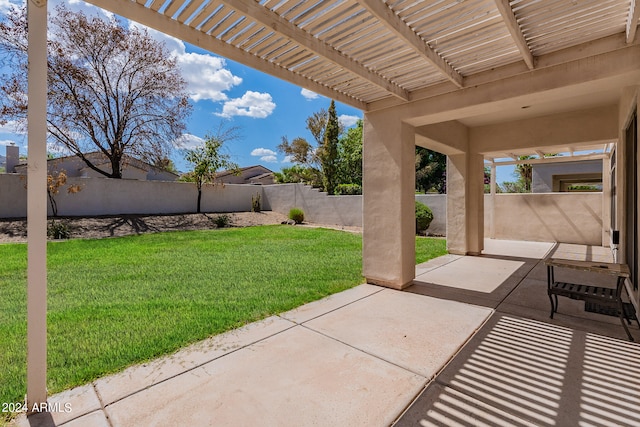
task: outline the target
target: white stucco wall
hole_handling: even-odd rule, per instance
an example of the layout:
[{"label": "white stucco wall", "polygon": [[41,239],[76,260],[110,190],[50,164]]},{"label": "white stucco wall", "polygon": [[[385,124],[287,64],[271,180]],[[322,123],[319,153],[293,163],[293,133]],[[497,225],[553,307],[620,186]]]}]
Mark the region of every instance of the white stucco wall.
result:
[{"label": "white stucco wall", "polygon": [[[542,241],[553,241],[597,245],[602,245],[602,193],[548,193],[544,194],[496,194],[495,199],[495,239]],[[83,190],[75,194],[67,194],[65,186],[56,197],[60,216],[84,216],[128,214],[163,214],[195,212],[197,195],[196,186],[190,183],[150,181],[118,180],[96,178],[69,178],[67,183],[81,185]],[[226,184],[205,187],[202,200],[202,212],[218,212],[251,211],[251,198],[260,193],[263,209],[287,214],[292,207],[302,208],[309,222],[347,226],[362,226],[362,196],[329,196],[303,184],[281,184],[262,186]],[[0,218],[26,217],[26,177],[15,174],[0,174]],[[446,195],[431,194],[427,195],[416,195],[416,199],[430,207],[434,215],[434,219],[428,231],[433,234],[444,235],[446,231]],[[491,221],[490,208],[485,210],[485,236],[489,236]],[[490,195],[485,195],[485,206],[490,207]]]},{"label": "white stucco wall", "polygon": [[[130,214],[159,214],[188,213],[196,211],[197,193],[195,185],[190,183],[159,181],[120,180],[100,178],[74,178],[68,178],[67,183],[55,197],[59,216],[88,216]],[[251,198],[257,194],[264,198],[261,186],[225,184],[225,185],[207,185],[203,186],[202,205],[202,212],[230,212],[251,210]],[[26,217],[26,176],[14,174],[0,174],[0,218]],[[80,192],[68,195],[67,189],[69,185],[78,185],[82,188]],[[53,214],[49,206],[49,215]]]},{"label": "white stucco wall", "polygon": [[602,174],[603,170],[603,164],[602,160],[587,160],[576,162],[564,162],[541,164],[534,164],[532,168],[532,193],[545,193],[554,191],[553,180],[554,176],[559,175],[565,176],[568,175],[576,175],[596,173]]},{"label": "white stucco wall", "polygon": [[17,174],[0,174],[0,218],[15,218],[26,217],[27,205],[26,176]]},{"label": "white stucco wall", "polygon": [[[494,226],[495,238],[500,239],[557,242],[593,245],[602,245],[602,193],[545,193],[543,194],[495,194]],[[485,235],[489,236],[491,222],[490,209],[485,209]],[[489,206],[491,195],[485,195],[486,206]]]},{"label": "white stucco wall", "polygon": [[357,195],[351,196],[330,196],[311,187],[301,184],[276,184],[263,186],[265,197],[263,208],[286,214],[294,207],[302,209],[305,214],[305,219],[310,222],[348,226],[362,226],[362,196]]}]

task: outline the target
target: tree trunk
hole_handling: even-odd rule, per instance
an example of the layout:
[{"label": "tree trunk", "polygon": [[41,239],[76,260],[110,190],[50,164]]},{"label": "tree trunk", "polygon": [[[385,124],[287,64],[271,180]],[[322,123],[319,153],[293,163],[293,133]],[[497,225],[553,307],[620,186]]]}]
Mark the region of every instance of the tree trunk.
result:
[{"label": "tree trunk", "polygon": [[121,163],[121,156],[115,155],[117,154],[112,153],[111,160],[112,171],[111,178],[120,179],[122,178],[122,173],[120,165]]},{"label": "tree trunk", "polygon": [[198,189],[197,207],[197,213],[201,213],[201,199],[202,193],[201,189]]}]

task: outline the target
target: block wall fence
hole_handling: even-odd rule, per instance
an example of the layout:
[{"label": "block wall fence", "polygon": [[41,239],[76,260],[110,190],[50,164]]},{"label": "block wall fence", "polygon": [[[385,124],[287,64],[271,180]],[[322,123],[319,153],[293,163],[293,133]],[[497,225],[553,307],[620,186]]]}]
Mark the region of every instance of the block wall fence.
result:
[{"label": "block wall fence", "polygon": [[[490,210],[490,195],[485,195],[485,237],[489,237],[493,220],[493,237],[499,239],[543,241],[597,245],[602,245],[602,193],[543,193],[539,194],[497,194]],[[89,216],[135,214],[165,214],[194,213],[196,209],[197,190],[193,183],[128,180],[117,180],[101,178],[68,178],[67,183],[55,197],[59,216]],[[302,208],[309,222],[342,226],[362,226],[362,196],[331,196],[303,184],[254,185],[227,184],[223,185],[207,185],[203,187],[202,212],[235,212],[250,211],[252,198],[260,194],[263,209],[287,214],[292,207]],[[26,176],[14,174],[0,174],[0,218],[24,218],[26,214]],[[446,194],[416,195],[416,199],[430,207],[435,215],[428,232],[437,235],[446,235]],[[81,191],[74,194],[67,194],[68,185],[80,185]]]}]

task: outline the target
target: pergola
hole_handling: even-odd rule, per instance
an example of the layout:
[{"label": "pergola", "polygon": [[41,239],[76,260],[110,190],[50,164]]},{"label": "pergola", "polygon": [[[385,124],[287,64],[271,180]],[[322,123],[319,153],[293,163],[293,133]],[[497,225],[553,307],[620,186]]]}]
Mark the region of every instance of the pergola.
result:
[{"label": "pergola", "polygon": [[[610,178],[618,191],[614,205],[605,210],[604,229],[619,229],[622,238],[621,255],[637,271],[637,167],[637,128],[634,124],[640,89],[640,48],[636,35],[640,12],[640,0],[116,0],[86,0],[92,4],[248,66],[365,111],[364,140],[363,270],[368,282],[400,289],[414,280],[414,149],[416,144],[448,154],[447,240],[450,253],[477,254],[483,250],[483,159],[500,157],[502,153],[551,152],[559,147],[579,147],[618,143],[610,158],[617,166]],[[28,402],[46,401],[46,34],[47,0],[28,0],[29,20],[29,67],[28,310]]]}]

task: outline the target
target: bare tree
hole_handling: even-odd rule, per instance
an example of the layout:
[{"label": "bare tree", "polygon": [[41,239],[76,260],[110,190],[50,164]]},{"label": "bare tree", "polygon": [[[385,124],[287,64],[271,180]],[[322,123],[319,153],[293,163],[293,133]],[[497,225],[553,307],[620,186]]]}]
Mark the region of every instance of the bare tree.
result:
[{"label": "bare tree", "polygon": [[[145,29],[126,28],[114,18],[108,21],[67,10],[63,5],[56,9],[51,24],[51,39],[48,45],[48,129],[51,142],[62,146],[81,158],[93,170],[111,178],[122,178],[123,157],[128,155],[153,163],[167,157],[172,148],[172,142],[184,132],[186,119],[191,111],[186,86],[175,60],[163,45],[151,38]],[[14,65],[10,74],[2,76],[0,83],[0,122],[12,119],[24,119],[26,115],[26,45],[27,26],[24,9],[11,11],[0,24],[0,55]],[[84,154],[99,151],[109,160],[110,166],[106,171]]]}]

